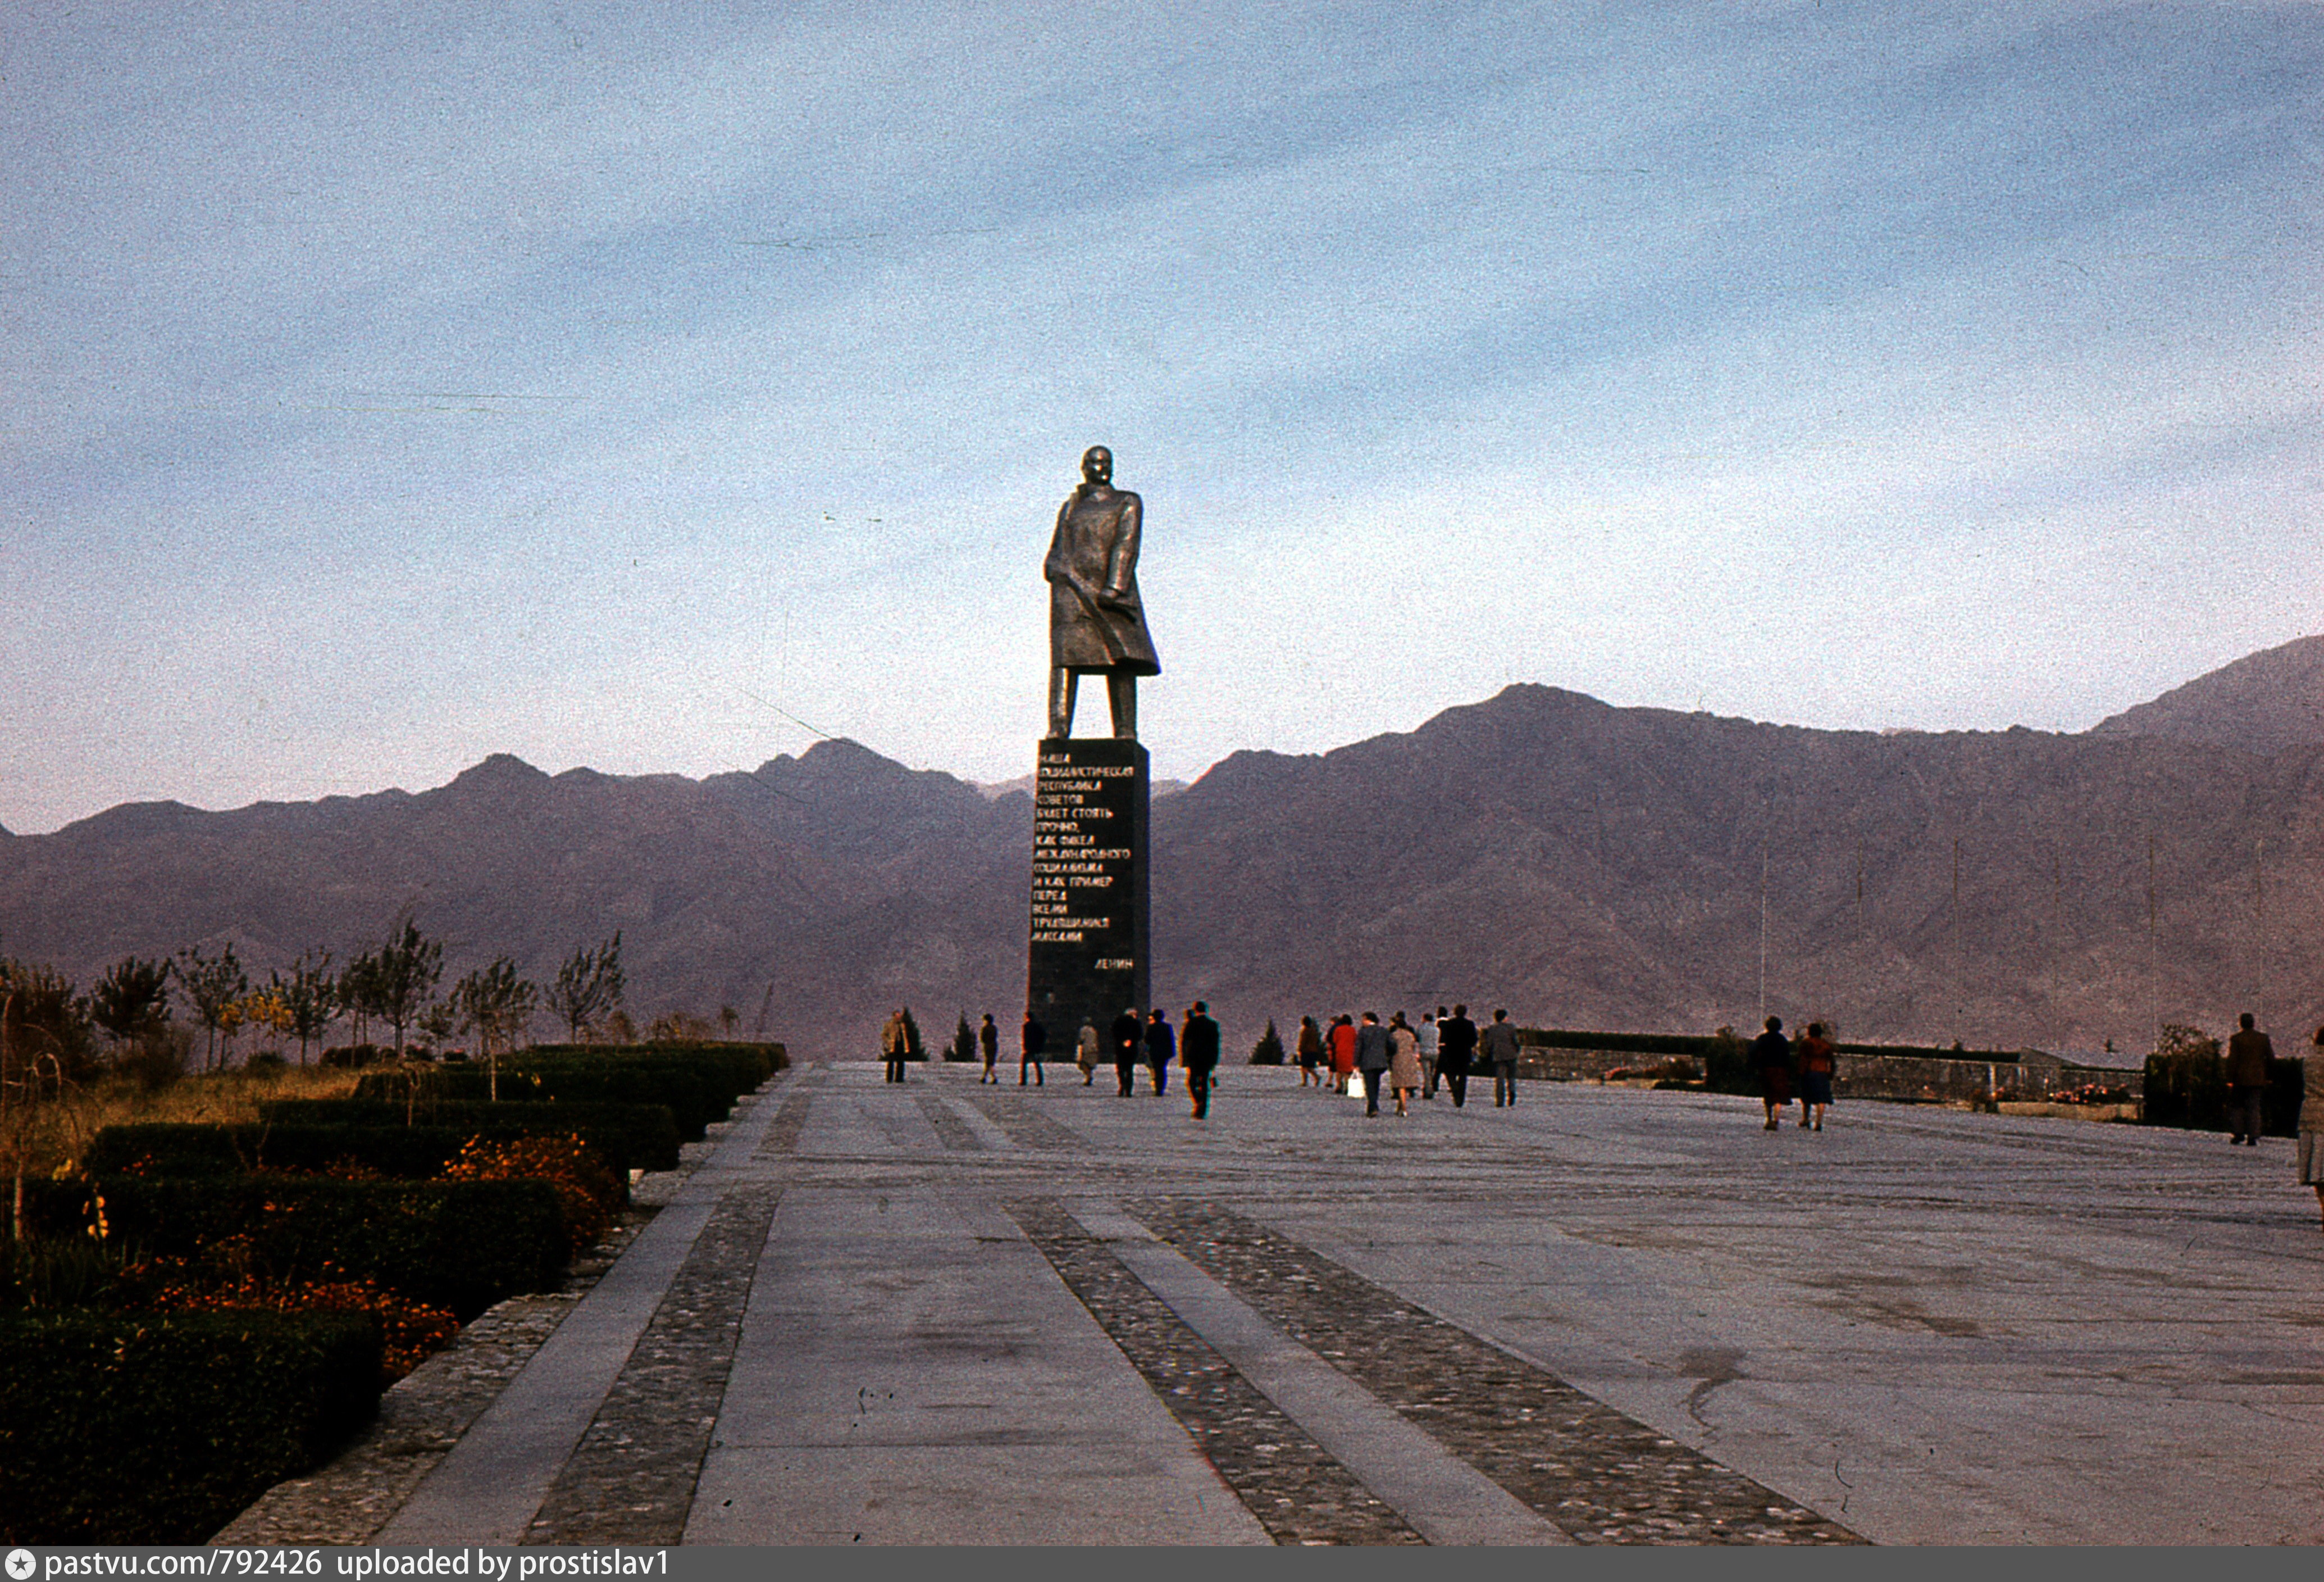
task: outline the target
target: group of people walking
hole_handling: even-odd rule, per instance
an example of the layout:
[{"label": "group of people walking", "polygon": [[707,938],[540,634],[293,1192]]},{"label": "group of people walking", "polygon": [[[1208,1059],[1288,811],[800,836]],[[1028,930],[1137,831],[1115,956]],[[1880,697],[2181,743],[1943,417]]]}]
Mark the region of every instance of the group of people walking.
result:
[{"label": "group of people walking", "polygon": [[[1448,1092],[1454,1108],[1465,1106],[1469,1078],[1480,1061],[1493,1075],[1495,1107],[1515,1106],[1519,1040],[1503,1008],[1480,1030],[1462,1004],[1437,1007],[1415,1025],[1398,1010],[1384,1024],[1376,1012],[1337,1015],[1326,1028],[1314,1016],[1302,1016],[1295,1050],[1301,1087],[1346,1096],[1360,1080],[1369,1117],[1379,1115],[1384,1092],[1397,1116],[1409,1115],[1411,1102]],[[1127,1008],[1103,1031],[1084,1022],[1074,1041],[1074,1058],[1087,1087],[1105,1062],[1114,1066],[1121,1096],[1132,1096],[1139,1067],[1147,1069],[1153,1095],[1167,1093],[1168,1066],[1178,1061],[1194,1119],[1205,1118],[1221,1058],[1221,1031],[1204,1001],[1196,1000],[1176,1029],[1159,1007],[1142,1019]],[[1832,1099],[1837,1052],[1821,1022],[1812,1022],[1802,1036],[1786,1037],[1781,1016],[1769,1015],[1749,1051],[1760,1082],[1766,1131],[1776,1131],[1792,1099],[1800,1102],[1799,1127],[1820,1133]],[[2230,1143],[2255,1146],[2263,1128],[2262,1104],[2274,1052],[2267,1036],[2246,1013],[2224,1055]],[[2324,1027],[2319,1027],[2303,1069],[2303,1099],[2297,1127],[2296,1165],[2299,1183],[2314,1188],[2324,1217]],[[907,1011],[893,1013],[881,1035],[887,1081],[903,1082],[906,1063],[918,1057]],[[1044,1086],[1047,1028],[1028,1010],[1020,1034],[1019,1085]],[[1001,1034],[989,1013],[975,1033],[984,1066],[980,1082],[997,1083]]]},{"label": "group of people walking", "polygon": [[[1168,1066],[1175,1058],[1184,1072],[1194,1118],[1206,1118],[1212,1087],[1221,1055],[1221,1032],[1204,1001],[1197,1000],[1185,1012],[1182,1027],[1173,1028],[1164,1009],[1155,1007],[1142,1022],[1134,1009],[1124,1009],[1102,1035],[1092,1022],[1082,1024],[1074,1044],[1074,1061],[1088,1087],[1110,1052],[1123,1096],[1133,1094],[1135,1073],[1142,1064],[1150,1073],[1151,1091],[1159,1096],[1167,1091]],[[1020,1033],[1019,1085],[1044,1086],[1048,1032],[1045,1023],[1028,1009]],[[977,1034],[983,1067],[979,1083],[998,1082],[999,1031],[991,1013],[985,1015]]]},{"label": "group of people walking", "polygon": [[[1209,1015],[1206,1002],[1197,999],[1184,1013],[1182,1026],[1174,1030],[1163,1008],[1152,1009],[1142,1025],[1133,1010],[1126,1010],[1111,1022],[1107,1036],[1121,1097],[1134,1095],[1136,1069],[1143,1063],[1149,1074],[1152,1093],[1158,1096],[1167,1092],[1168,1066],[1176,1057],[1184,1073],[1193,1118],[1205,1119],[1221,1053],[1221,1035],[1217,1022]],[[1085,1027],[1081,1044],[1093,1057],[1084,1073],[1085,1085],[1093,1080],[1095,1072],[1093,1028]]]},{"label": "group of people walking", "polygon": [[[1457,1109],[1465,1106],[1470,1073],[1480,1060],[1493,1075],[1495,1107],[1514,1106],[1518,1041],[1504,1008],[1481,1030],[1469,1018],[1465,1004],[1425,1013],[1416,1028],[1399,1010],[1384,1025],[1376,1012],[1339,1015],[1327,1032],[1314,1016],[1303,1016],[1296,1050],[1302,1084],[1346,1095],[1359,1079],[1367,1101],[1366,1116],[1378,1115],[1384,1090],[1397,1115],[1408,1115],[1414,1099],[1435,1099],[1442,1086]],[[1181,1067],[1194,1118],[1206,1118],[1222,1051],[1220,1029],[1204,1001],[1196,1000],[1174,1028],[1163,1008],[1154,1008],[1143,1020],[1127,1008],[1102,1032],[1085,1022],[1074,1041],[1074,1059],[1087,1087],[1103,1063],[1112,1064],[1122,1097],[1133,1095],[1138,1069],[1146,1068],[1153,1095],[1166,1094],[1172,1060]],[[1019,1086],[1044,1086],[1048,1032],[1045,1024],[1028,1010],[1020,1032]],[[906,1064],[914,1058],[908,1013],[899,1008],[883,1029],[881,1043],[888,1081],[903,1083]],[[974,1034],[983,1062],[979,1084],[999,1083],[1000,1030],[988,1013]]]},{"label": "group of people walking", "polygon": [[1771,1015],[1766,1019],[1764,1031],[1751,1044],[1751,1059],[1759,1075],[1766,1114],[1765,1130],[1779,1130],[1782,1113],[1796,1093],[1801,1106],[1800,1127],[1821,1133],[1826,1111],[1832,1103],[1832,1083],[1837,1063],[1835,1047],[1828,1039],[1823,1022],[1812,1021],[1797,1042],[1784,1036],[1782,1017]]},{"label": "group of people walking", "polygon": [[1442,1084],[1455,1108],[1465,1106],[1468,1078],[1480,1059],[1492,1070],[1497,1108],[1515,1105],[1517,1038],[1505,1009],[1495,1010],[1492,1022],[1480,1031],[1468,1016],[1465,1004],[1425,1013],[1416,1028],[1397,1010],[1384,1025],[1376,1012],[1363,1012],[1360,1024],[1352,1014],[1340,1014],[1326,1030],[1312,1016],[1302,1016],[1295,1056],[1301,1072],[1301,1086],[1347,1095],[1352,1081],[1360,1080],[1367,1103],[1366,1116],[1379,1115],[1382,1088],[1387,1088],[1397,1116],[1408,1115],[1413,1098],[1434,1099]]}]

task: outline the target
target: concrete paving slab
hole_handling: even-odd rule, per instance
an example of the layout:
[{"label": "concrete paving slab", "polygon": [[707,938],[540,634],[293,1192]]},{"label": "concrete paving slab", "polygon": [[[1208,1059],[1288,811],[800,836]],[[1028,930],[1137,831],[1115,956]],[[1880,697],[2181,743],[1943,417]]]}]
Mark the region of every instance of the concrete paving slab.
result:
[{"label": "concrete paving slab", "polygon": [[[1530,1085],[1516,1109],[1425,1102],[1403,1120],[1297,1087],[1296,1071],[1229,1067],[1206,1122],[1192,1121],[1181,1096],[1117,1097],[1111,1084],[980,1087],[974,1067],[921,1066],[896,1087],[869,1061],[798,1074],[797,1142],[761,1159],[730,1131],[585,1324],[541,1355],[432,1477],[387,1534],[476,1541],[515,1532],[586,1422],[707,1207],[738,1189],[781,1191],[686,1532],[721,1541],[1261,1541],[1259,1529],[1116,1344],[998,1205],[1063,1198],[1215,1204],[1338,1263],[1378,1289],[1565,1379],[1618,1412],[1877,1542],[2324,1540],[2324,1238],[2282,1143],[2232,1151],[2215,1136],[1864,1103],[1838,1106],[1824,1133],[1762,1131],[1752,1101],[1585,1086]],[[1447,1539],[1481,1509],[1432,1485],[1441,1461],[1423,1445],[1357,1432],[1362,1406],[1227,1302],[1187,1280],[1183,1260],[1125,1238],[1127,1279],[1146,1278],[1287,1416],[1405,1493]]]},{"label": "concrete paving slab", "polygon": [[1522,1125],[1566,1134],[1661,1126],[1693,1151],[1683,1183],[1640,1181],[1628,1202],[1608,1192],[1609,1170],[1556,1171],[1504,1201],[1487,1226],[1439,1217],[1263,1209],[1261,1217],[1469,1328],[1515,1346],[1604,1401],[1883,1541],[2317,1541],[2324,1417],[2313,1392],[2319,1239],[2302,1206],[2263,1159],[2226,1161],[2208,1137],[2063,1122],[2019,1122],[1914,1107],[1850,1106],[1848,1132],[1765,1133],[1738,1114],[1722,1133],[1716,1103],[1574,1087],[1522,1110]]},{"label": "concrete paving slab", "polygon": [[970,1222],[935,1192],[793,1189],[778,1209],[738,1347],[715,1439],[704,1466],[687,1541],[777,1543],[975,1541],[1264,1543],[1267,1536],[1021,1233],[988,1213]]}]

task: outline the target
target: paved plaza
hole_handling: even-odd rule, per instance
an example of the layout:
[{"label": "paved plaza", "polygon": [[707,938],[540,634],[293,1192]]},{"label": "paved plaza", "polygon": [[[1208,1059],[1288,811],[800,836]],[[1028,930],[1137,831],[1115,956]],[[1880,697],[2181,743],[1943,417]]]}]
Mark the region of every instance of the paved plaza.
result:
[{"label": "paved plaza", "polygon": [[1824,1133],[1764,1131],[1753,1100],[1530,1082],[1513,1109],[1424,1102],[1406,1119],[1299,1087],[1296,1070],[1229,1067],[1208,1120],[1193,1121],[1176,1085],[1163,1098],[1055,1067],[1045,1088],[980,1086],[973,1066],[924,1066],[893,1087],[876,1065],[814,1062],[780,1075],[715,1133],[707,1157],[578,1302],[511,1304],[390,1395],[379,1431],[330,1472],[277,1490],[229,1535],[392,1541],[820,1543],[2316,1542],[2324,1536],[2324,1234],[2282,1141],[2233,1150],[2219,1136],[1871,1103],[1837,1106]]}]

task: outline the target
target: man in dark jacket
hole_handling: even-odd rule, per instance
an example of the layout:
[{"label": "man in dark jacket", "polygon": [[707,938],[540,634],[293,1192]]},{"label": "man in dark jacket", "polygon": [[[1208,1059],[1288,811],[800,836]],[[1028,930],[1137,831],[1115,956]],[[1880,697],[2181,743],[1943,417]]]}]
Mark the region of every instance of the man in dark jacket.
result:
[{"label": "man in dark jacket", "polygon": [[1179,1040],[1180,1059],[1185,1071],[1194,1119],[1206,1118],[1213,1075],[1220,1060],[1220,1030],[1215,1021],[1208,1016],[1206,1003],[1198,999],[1185,1020]]},{"label": "man in dark jacket", "polygon": [[1154,1096],[1160,1096],[1165,1093],[1167,1083],[1167,1067],[1176,1052],[1176,1035],[1163,1010],[1157,1007],[1152,1010],[1144,1034],[1147,1058],[1152,1079]]},{"label": "man in dark jacket", "polygon": [[1491,1065],[1494,1075],[1495,1107],[1514,1106],[1517,1096],[1516,1069],[1519,1048],[1515,1027],[1508,1022],[1506,1010],[1496,1008],[1493,1022],[1482,1032],[1479,1051]]},{"label": "man in dark jacket", "polygon": [[1120,1096],[1130,1096],[1133,1091],[1133,1076],[1143,1044],[1141,1025],[1134,1010],[1126,1010],[1112,1022],[1110,1031]]},{"label": "man in dark jacket", "polygon": [[1465,1004],[1456,1004],[1450,1018],[1439,1018],[1440,1047],[1437,1070],[1450,1092],[1454,1108],[1464,1106],[1466,1087],[1479,1036],[1475,1024],[1467,1017]]},{"label": "man in dark jacket", "polygon": [[2227,1086],[2227,1116],[2231,1132],[2231,1145],[2239,1143],[2255,1147],[2263,1124],[2263,1102],[2269,1080],[2269,1060],[2273,1057],[2269,1035],[2255,1030],[2254,1015],[2246,1012],[2239,1017],[2240,1030],[2230,1037],[2225,1063]]},{"label": "man in dark jacket", "polygon": [[985,1013],[977,1035],[982,1056],[982,1073],[980,1078],[980,1084],[998,1082],[996,1068],[999,1041],[997,1027],[991,1013]]},{"label": "man in dark jacket", "polygon": [[[1027,1070],[1029,1065],[1036,1086],[1045,1085],[1042,1063],[1046,1050],[1047,1032],[1045,1026],[1028,1007],[1021,1032],[1020,1053],[1020,1086],[1025,1085]],[[988,1016],[986,1029],[987,1035],[991,1034],[991,1022]],[[988,1054],[988,1066],[991,1060]]]},{"label": "man in dark jacket", "polygon": [[1790,1099],[1792,1051],[1790,1042],[1782,1032],[1782,1018],[1771,1015],[1766,1019],[1765,1029],[1751,1045],[1751,1059],[1760,1077],[1766,1116],[1766,1130],[1774,1131],[1779,1128],[1779,1115]]},{"label": "man in dark jacket", "polygon": [[1392,1048],[1388,1030],[1379,1022],[1377,1013],[1367,1011],[1358,1032],[1355,1058],[1357,1069],[1360,1073],[1367,1101],[1367,1117],[1379,1115],[1379,1098],[1381,1083],[1392,1059]]}]

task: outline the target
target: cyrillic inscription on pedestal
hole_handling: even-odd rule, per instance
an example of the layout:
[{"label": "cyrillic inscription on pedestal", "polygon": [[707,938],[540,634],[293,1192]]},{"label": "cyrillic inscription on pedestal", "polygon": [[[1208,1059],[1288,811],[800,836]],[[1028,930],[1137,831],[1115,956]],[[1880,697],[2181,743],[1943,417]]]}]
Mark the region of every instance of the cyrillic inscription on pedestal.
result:
[{"label": "cyrillic inscription on pedestal", "polygon": [[1124,1009],[1144,1014],[1148,990],[1148,754],[1135,740],[1119,737],[1045,739],[1040,745],[1036,782],[1028,1004],[1047,1030],[1051,1059],[1069,1059],[1083,1022],[1096,1027],[1102,1037]]}]

